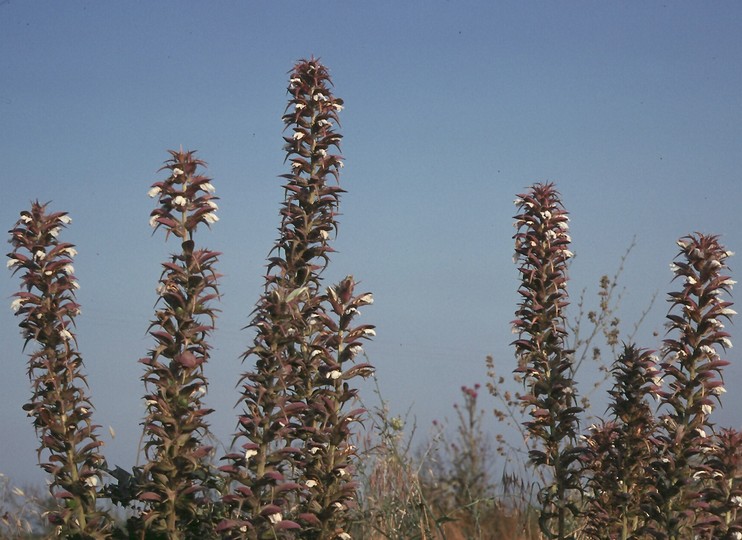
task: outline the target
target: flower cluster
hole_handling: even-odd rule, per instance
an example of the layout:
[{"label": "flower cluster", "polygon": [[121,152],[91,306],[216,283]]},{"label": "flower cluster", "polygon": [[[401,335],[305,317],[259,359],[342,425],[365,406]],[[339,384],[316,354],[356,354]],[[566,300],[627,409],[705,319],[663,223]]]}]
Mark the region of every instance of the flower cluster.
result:
[{"label": "flower cluster", "polygon": [[257,334],[244,359],[255,359],[255,369],[242,375],[242,411],[235,440],[241,451],[227,454],[223,468],[236,487],[224,499],[234,513],[220,524],[220,530],[235,537],[259,538],[266,534],[289,538],[295,529],[322,531],[338,530],[336,536],[347,535],[342,524],[348,504],[353,497],[354,486],[348,483],[353,449],[347,442],[351,423],[362,411],[343,413],[342,407],[355,399],[355,391],[348,386],[351,378],[369,373],[371,367],[363,364],[349,369],[346,364],[361,352],[360,339],[374,335],[370,326],[349,327],[360,306],[372,302],[370,294],[353,297],[354,281],[349,278],[322,294],[321,275],[333,250],[328,243],[337,230],[336,213],[342,188],[328,183],[328,176],[338,180],[342,159],[337,153],[342,136],[335,131],[343,101],[333,96],[328,70],[315,59],[299,61],[291,72],[288,91],[290,98],[283,120],[289,135],[284,137],[287,162],[291,162],[291,172],[283,175],[285,196],[281,211],[280,234],[269,260],[264,293],[257,304],[251,326]]},{"label": "flower cluster", "polygon": [[198,516],[206,502],[205,497],[208,487],[210,446],[202,443],[210,436],[205,417],[212,412],[201,403],[207,387],[204,365],[209,359],[210,346],[207,340],[213,330],[216,310],[208,304],[218,297],[218,274],[214,269],[219,253],[204,249],[196,249],[192,237],[199,223],[212,223],[216,220],[213,187],[209,179],[197,174],[197,168],[204,163],[194,158],[193,152],[171,151],[172,158],[164,167],[170,174],[165,181],[155,183],[149,195],[159,196],[160,206],[152,212],[152,222],[156,228],[162,226],[182,240],[180,253],[173,254],[169,262],[164,263],[158,288],[159,306],[149,329],[157,344],[140,362],[146,366],[143,377],[148,393],[144,396],[147,412],[144,422],[146,464],[137,497],[147,508],[140,521],[151,531],[192,531]]},{"label": "flower cluster", "polygon": [[660,383],[656,360],[651,351],[643,350],[631,345],[626,345],[621,355],[614,363],[611,371],[615,381],[613,388],[609,392],[612,398],[609,408],[612,418],[598,426],[590,426],[585,445],[587,450],[583,458],[589,476],[587,484],[590,495],[586,513],[586,533],[589,538],[631,538],[641,534],[646,523],[645,507],[654,482],[650,465],[656,457],[656,447],[647,444],[655,429],[655,420],[647,398],[656,395]]},{"label": "flower cluster", "polygon": [[515,216],[517,232],[514,237],[516,258],[519,268],[521,284],[518,292],[522,298],[512,327],[519,337],[514,343],[519,365],[517,372],[522,375],[528,391],[521,399],[532,419],[524,424],[532,438],[542,446],[529,451],[530,462],[535,466],[548,468],[553,478],[553,485],[543,487],[539,494],[541,509],[541,531],[550,538],[555,537],[563,538],[566,533],[568,513],[576,514],[574,507],[568,502],[570,495],[580,491],[578,468],[580,449],[575,446],[580,408],[576,405],[575,386],[572,377],[572,352],[565,347],[565,309],[568,304],[567,284],[567,262],[573,255],[569,250],[568,217],[558,193],[552,184],[536,184],[525,194],[519,195],[515,202],[520,212]]},{"label": "flower cluster", "polygon": [[194,151],[170,151],[172,159],[168,160],[161,170],[167,170],[169,174],[168,178],[154,183],[148,193],[150,197],[158,199],[159,205],[151,214],[150,224],[155,230],[162,226],[167,229],[166,235],[173,234],[183,240],[190,238],[201,222],[209,226],[219,220],[215,212],[218,208],[211,179],[196,173],[198,168],[206,163],[194,157]]},{"label": "flower cluster", "polygon": [[653,466],[657,480],[652,513],[656,529],[669,531],[675,535],[690,534],[695,522],[701,480],[707,476],[708,468],[704,463],[704,455],[708,452],[712,427],[709,417],[723,390],[722,368],[728,364],[718,353],[732,346],[728,333],[724,331],[724,322],[736,313],[722,297],[729,293],[734,283],[724,272],[727,258],[732,254],[719,243],[717,236],[695,234],[678,240],[680,250],[677,261],[670,265],[676,280],[682,280],[682,289],[669,294],[670,311],[667,317],[670,337],[664,340],[663,358],[661,364],[666,389],[660,390],[661,403],[665,411],[661,418],[661,428],[654,441],[660,449],[660,458],[654,461]]},{"label": "flower cluster", "polygon": [[51,492],[55,498],[65,501],[65,505],[49,513],[49,522],[56,526],[59,537],[103,538],[110,530],[111,522],[107,514],[96,508],[104,460],[98,449],[102,444],[96,433],[98,426],[92,423],[92,403],[86,394],[87,382],[82,370],[82,358],[76,348],[76,340],[73,332],[75,317],[81,312],[74,295],[78,285],[74,274],[73,259],[77,252],[73,245],[59,240],[61,230],[72,221],[65,212],[47,213],[47,205],[34,202],[29,211],[23,211],[14,228],[10,231],[13,250],[8,256],[7,267],[15,273],[21,272],[22,290],[15,294],[11,307],[22,320],[19,325],[26,343],[35,342],[39,347],[30,355],[28,372],[32,383],[32,398],[24,407],[33,422],[41,441],[40,457],[46,452],[47,461],[41,464],[42,468],[52,475]]}]

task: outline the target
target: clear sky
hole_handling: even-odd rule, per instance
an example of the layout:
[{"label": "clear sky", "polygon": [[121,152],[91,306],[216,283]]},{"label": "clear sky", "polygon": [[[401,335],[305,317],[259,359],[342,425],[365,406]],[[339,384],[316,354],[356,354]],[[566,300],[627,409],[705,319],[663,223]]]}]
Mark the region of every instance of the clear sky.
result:
[{"label": "clear sky", "polygon": [[[69,211],[73,220],[63,239],[77,244],[76,273],[81,284],[78,335],[109,463],[130,466],[135,462],[143,412],[140,359],[153,343],[146,333],[153,306],[160,262],[178,245],[152,233],[147,220],[154,203],[146,194],[170,148],[198,149],[221,199],[218,224],[197,234],[197,243],[221,251],[222,298],[213,359],[208,365],[212,430],[225,442],[235,426],[236,380],[245,368],[238,359],[253,338],[244,328],[261,291],[266,256],[275,239],[281,190],[278,175],[284,173],[281,118],[286,102],[287,72],[297,59],[315,55],[330,68],[337,94],[347,103],[341,117],[345,159],[341,225],[326,283],[352,273],[377,300],[363,311],[363,322],[377,325],[377,336],[366,348],[393,412],[411,411],[424,433],[434,418],[450,417],[461,384],[486,383],[484,357],[493,353],[502,374],[513,370],[510,325],[517,299],[512,240],[515,195],[534,182],[555,181],[571,214],[574,261],[571,270],[573,299],[586,287],[592,300],[600,275],[616,271],[620,257],[635,236],[637,244],[626,264],[621,315],[627,331],[655,292],[661,294],[640,333],[640,347],[659,347],[676,239],[692,231],[721,234],[724,245],[740,254],[729,262],[738,281],[742,262],[742,5],[737,2],[547,2],[433,1],[129,2],[0,0],[0,225],[7,231],[33,198],[52,202],[52,209]],[[2,346],[0,470],[21,482],[38,480],[33,429],[20,406],[30,397],[21,337],[9,304],[19,282],[8,274],[0,279],[0,342]],[[740,427],[742,361],[739,325],[731,330],[738,346],[730,351],[725,408],[714,413],[718,424]]]}]

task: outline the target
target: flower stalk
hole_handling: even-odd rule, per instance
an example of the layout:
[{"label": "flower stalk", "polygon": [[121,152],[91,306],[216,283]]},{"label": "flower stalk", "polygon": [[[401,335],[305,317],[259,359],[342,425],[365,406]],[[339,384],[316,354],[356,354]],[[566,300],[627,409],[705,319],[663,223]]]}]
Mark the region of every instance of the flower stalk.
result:
[{"label": "flower stalk", "polygon": [[691,535],[697,523],[703,523],[705,509],[700,505],[702,485],[709,473],[706,456],[709,452],[713,426],[709,418],[723,389],[722,370],[729,363],[718,354],[732,346],[728,333],[724,331],[724,322],[736,314],[723,296],[729,293],[734,282],[725,273],[727,258],[732,254],[719,243],[717,236],[695,234],[679,239],[680,252],[671,267],[676,280],[682,280],[682,289],[669,294],[670,311],[667,317],[670,337],[664,340],[663,359],[661,365],[666,390],[659,392],[663,413],[660,418],[660,428],[653,442],[660,448],[660,456],[652,465],[658,480],[653,495],[653,531],[671,540],[685,538]]},{"label": "flower stalk", "polygon": [[218,298],[218,274],[215,268],[219,253],[195,247],[193,236],[199,224],[210,225],[217,221],[214,189],[210,179],[198,173],[204,162],[195,158],[193,151],[170,151],[171,157],[162,168],[168,172],[167,178],[154,184],[148,194],[158,199],[159,205],[151,214],[151,224],[155,230],[165,228],[166,236],[173,235],[181,240],[181,251],[164,264],[157,291],[159,305],[149,330],[157,345],[140,362],[145,366],[144,381],[147,393],[144,397],[147,409],[144,425],[146,463],[138,497],[146,509],[138,522],[138,527],[173,540],[181,538],[199,537],[200,526],[208,505],[208,489],[212,486],[209,459],[213,448],[203,443],[210,435],[206,417],[213,411],[202,404],[208,384],[204,371],[210,349],[208,339],[214,328],[216,310],[208,304]]},{"label": "flower stalk", "polygon": [[92,403],[86,393],[87,383],[74,332],[75,318],[81,311],[74,294],[79,285],[74,274],[73,259],[77,252],[72,244],[60,241],[61,231],[72,221],[66,212],[48,213],[48,205],[35,201],[29,211],[23,211],[10,233],[13,250],[8,256],[7,266],[15,274],[21,272],[22,291],[16,293],[11,306],[22,320],[19,325],[26,344],[35,343],[38,348],[29,355],[28,374],[32,384],[32,397],[23,407],[31,418],[41,443],[38,452],[41,467],[52,476],[49,492],[63,505],[48,514],[48,520],[60,538],[106,538],[110,533],[112,522],[108,514],[96,508],[105,461],[99,450],[103,443],[97,436],[98,426],[92,423]]},{"label": "flower stalk", "polygon": [[575,526],[570,519],[579,513],[574,497],[581,494],[579,459],[582,450],[577,446],[578,414],[583,410],[577,406],[574,382],[571,377],[572,351],[565,347],[566,325],[565,310],[568,304],[567,284],[567,262],[573,256],[569,250],[568,215],[553,184],[536,184],[527,193],[519,195],[515,202],[520,212],[516,215],[515,251],[521,282],[518,292],[522,298],[512,327],[519,337],[514,343],[518,360],[517,373],[522,375],[527,392],[521,399],[532,420],[523,423],[529,435],[539,445],[529,450],[529,459],[532,465],[548,472],[550,479],[539,491],[540,527],[546,538],[569,538]]}]

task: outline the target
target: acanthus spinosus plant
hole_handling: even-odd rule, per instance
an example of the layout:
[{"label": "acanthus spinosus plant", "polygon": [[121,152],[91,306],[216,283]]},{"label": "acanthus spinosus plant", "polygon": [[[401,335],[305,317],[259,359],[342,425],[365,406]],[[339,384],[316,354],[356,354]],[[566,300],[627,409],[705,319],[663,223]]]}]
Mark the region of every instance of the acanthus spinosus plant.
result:
[{"label": "acanthus spinosus plant", "polygon": [[343,101],[333,96],[329,75],[324,65],[313,59],[298,62],[291,72],[288,91],[291,97],[283,120],[289,133],[284,139],[291,172],[282,176],[286,181],[278,239],[270,257],[264,293],[257,304],[251,326],[257,334],[244,359],[255,359],[255,369],[242,375],[242,412],[236,437],[240,450],[224,457],[228,464],[220,468],[229,474],[235,488],[224,500],[234,510],[231,518],[223,521],[218,528],[240,538],[293,537],[300,527],[305,538],[350,538],[344,527],[348,505],[354,497],[350,466],[354,451],[349,443],[350,425],[363,411],[343,412],[342,408],[356,397],[348,382],[355,376],[370,374],[372,368],[364,363],[348,369],[346,364],[361,352],[360,340],[375,335],[371,325],[351,326],[359,307],[373,302],[370,293],[355,295],[355,281],[350,277],[321,293],[321,275],[333,250],[328,242],[337,229],[336,214],[342,188],[328,183],[328,177],[338,178],[343,159],[337,153],[342,136],[335,131]]},{"label": "acanthus spinosus plant", "polygon": [[521,286],[518,291],[521,299],[512,328],[520,336],[514,343],[518,360],[518,371],[522,376],[528,392],[521,398],[532,419],[524,423],[534,445],[529,452],[530,463],[548,472],[547,483],[539,490],[540,528],[547,538],[568,538],[574,529],[574,518],[579,512],[575,496],[581,495],[579,456],[582,450],[577,446],[578,414],[583,410],[577,406],[574,382],[571,377],[572,352],[565,347],[565,310],[568,304],[567,281],[567,262],[573,256],[569,250],[568,215],[553,184],[535,184],[527,193],[519,195],[515,202],[520,212],[516,215],[515,251],[520,273]]},{"label": "acanthus spinosus plant", "polygon": [[661,365],[666,390],[660,392],[663,413],[655,442],[660,449],[661,458],[652,463],[657,480],[652,509],[653,530],[671,539],[682,538],[690,534],[697,522],[703,523],[703,508],[699,506],[701,485],[708,473],[705,455],[710,449],[712,423],[708,420],[723,389],[722,368],[729,363],[720,358],[719,351],[729,349],[732,344],[722,322],[735,314],[730,302],[723,299],[734,283],[724,272],[726,260],[731,254],[719,242],[716,236],[696,234],[679,239],[678,260],[670,265],[676,279],[682,279],[682,289],[669,294],[670,311],[667,316],[670,337],[664,340],[663,359]]},{"label": "acanthus spinosus plant", "polygon": [[615,382],[609,393],[612,399],[609,405],[610,420],[599,425],[590,426],[586,442],[586,452],[583,458],[586,464],[588,497],[585,534],[590,538],[600,539],[617,538],[635,538],[642,534],[646,521],[645,507],[654,481],[650,466],[656,457],[656,448],[647,443],[654,431],[656,422],[648,398],[655,398],[659,387],[659,373],[653,351],[642,350],[633,345],[625,345],[621,356],[615,361],[611,370]]},{"label": "acanthus spinosus plant", "polygon": [[711,450],[707,455],[707,464],[710,480],[702,490],[702,500],[705,505],[706,515],[705,521],[700,528],[711,538],[725,540],[742,540],[742,433],[735,429],[725,428],[715,435]]},{"label": "acanthus spinosus plant", "polygon": [[108,515],[96,508],[105,461],[98,448],[103,444],[96,433],[98,426],[92,423],[92,404],[86,393],[87,382],[74,333],[75,318],[81,311],[75,300],[75,291],[78,287],[74,272],[73,259],[77,252],[73,245],[59,240],[60,232],[71,220],[65,212],[48,213],[46,204],[33,202],[30,211],[23,211],[14,228],[10,231],[13,248],[6,265],[15,273],[22,272],[21,282],[23,289],[15,295],[12,307],[22,319],[20,326],[27,345],[32,342],[39,346],[29,357],[28,372],[32,385],[32,397],[24,407],[33,422],[41,442],[38,454],[47,460],[40,465],[52,478],[50,493],[64,504],[47,516],[60,538],[106,538],[110,533],[112,521]]},{"label": "acanthus spinosus plant", "polygon": [[218,274],[214,267],[219,253],[196,248],[193,237],[199,224],[209,225],[217,221],[214,188],[209,178],[198,173],[204,162],[194,157],[194,151],[170,151],[171,157],[164,165],[169,177],[152,185],[149,195],[158,199],[159,205],[151,214],[151,224],[154,229],[164,228],[167,236],[172,235],[181,240],[181,251],[164,264],[158,288],[159,305],[149,331],[157,344],[141,362],[146,367],[143,379],[148,392],[145,397],[147,412],[144,422],[146,464],[137,499],[146,506],[140,524],[143,529],[166,535],[170,539],[199,536],[198,531],[206,510],[210,473],[209,458],[212,448],[202,442],[210,436],[205,417],[212,412],[201,403],[207,387],[204,365],[208,361],[210,344],[206,341],[213,330],[216,310],[208,304],[218,297]]}]

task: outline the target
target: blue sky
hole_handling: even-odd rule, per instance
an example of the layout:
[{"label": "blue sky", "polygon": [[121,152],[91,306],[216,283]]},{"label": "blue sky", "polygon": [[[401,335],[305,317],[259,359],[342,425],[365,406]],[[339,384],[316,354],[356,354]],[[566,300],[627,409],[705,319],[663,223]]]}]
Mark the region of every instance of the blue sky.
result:
[{"label": "blue sky", "polygon": [[[153,204],[146,194],[170,148],[198,149],[221,199],[218,224],[197,234],[198,243],[220,251],[223,295],[213,358],[208,367],[212,430],[225,442],[234,428],[240,356],[253,337],[244,327],[261,290],[265,258],[275,239],[283,164],[281,115],[286,103],[287,72],[297,59],[315,55],[330,68],[338,95],[347,103],[341,117],[345,159],[338,252],[327,272],[327,284],[352,273],[377,300],[363,311],[363,322],[377,325],[377,338],[366,347],[393,412],[411,411],[423,433],[434,418],[450,417],[461,384],[486,383],[484,357],[492,353],[502,374],[513,369],[510,326],[518,297],[512,243],[515,194],[536,181],[555,181],[571,214],[574,261],[571,271],[573,299],[586,287],[591,302],[600,276],[615,272],[621,255],[636,237],[622,279],[626,289],[620,314],[628,331],[655,292],[660,295],[639,334],[641,347],[659,347],[677,238],[693,231],[721,234],[724,245],[740,254],[729,263],[739,280],[742,237],[742,7],[737,2],[313,2],[67,2],[3,0],[0,4],[0,223],[8,230],[31,200],[52,201],[52,209],[69,211],[74,220],[64,237],[77,245],[76,272],[81,284],[77,339],[86,362],[97,423],[115,428],[116,439],[105,436],[108,461],[128,467],[135,462],[143,412],[140,359],[152,343],[145,333],[152,313],[160,262],[177,246],[151,234],[147,220]],[[20,407],[30,395],[17,323],[10,308],[0,310],[2,353],[0,470],[22,482],[38,480],[33,429]],[[719,424],[740,427],[741,345],[730,351],[725,407],[714,415]],[[8,274],[0,282],[0,296],[9,304],[19,282]],[[377,403],[364,386],[369,405]]]}]

